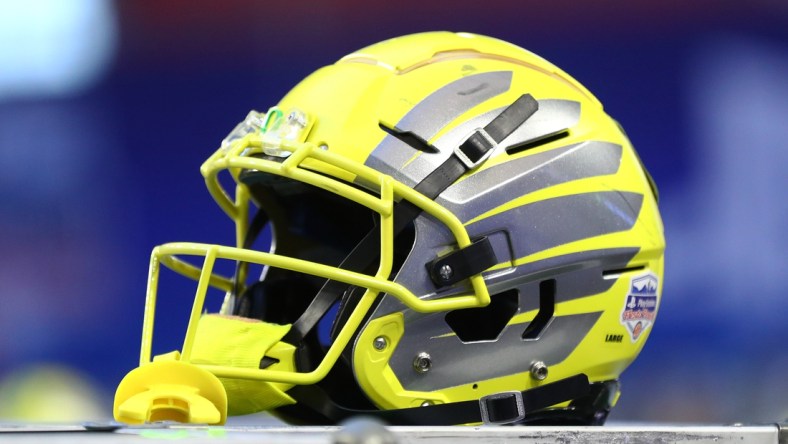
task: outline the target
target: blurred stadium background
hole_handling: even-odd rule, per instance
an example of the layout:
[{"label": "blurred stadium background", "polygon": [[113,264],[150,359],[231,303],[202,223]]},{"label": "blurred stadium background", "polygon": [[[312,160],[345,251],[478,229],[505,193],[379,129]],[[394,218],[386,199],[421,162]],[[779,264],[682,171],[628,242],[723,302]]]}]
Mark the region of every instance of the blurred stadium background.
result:
[{"label": "blurred stadium background", "polygon": [[[487,34],[523,46],[555,63],[588,87],[624,126],[659,185],[668,245],[663,304],[649,344],[623,377],[623,394],[612,421],[774,422],[788,418],[788,298],[784,270],[788,268],[788,174],[788,4],[784,0],[588,2],[527,0],[474,2],[405,0],[381,3],[350,0],[316,2],[206,1],[0,0],[0,419],[76,420],[110,418],[112,393],[121,376],[136,365],[149,254],[153,245],[176,240],[232,242],[232,226],[205,191],[198,167],[250,108],[266,110],[302,77],[354,50],[383,39],[414,32],[443,29]],[[187,314],[192,295],[190,291],[161,300],[157,333],[171,335],[177,348],[182,318],[165,319],[164,313]],[[159,293],[179,291],[172,285]]]}]

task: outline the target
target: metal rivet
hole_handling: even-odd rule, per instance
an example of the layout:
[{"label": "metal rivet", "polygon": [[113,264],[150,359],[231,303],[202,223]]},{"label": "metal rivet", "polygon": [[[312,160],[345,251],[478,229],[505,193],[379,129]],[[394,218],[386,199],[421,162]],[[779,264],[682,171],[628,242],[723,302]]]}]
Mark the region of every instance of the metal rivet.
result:
[{"label": "metal rivet", "polygon": [[420,352],[415,358],[413,362],[413,366],[416,371],[420,373],[425,373],[429,371],[431,367],[432,363],[431,362],[431,358],[429,354],[425,352]]},{"label": "metal rivet", "polygon": [[320,149],[325,151],[328,150],[328,145],[324,143],[325,144],[321,144],[317,147]]},{"label": "metal rivet", "polygon": [[425,407],[430,406],[434,403],[430,402],[432,401],[426,400],[425,401],[421,403],[421,407]]},{"label": "metal rivet", "polygon": [[451,266],[447,264],[443,264],[439,269],[438,273],[440,277],[443,281],[448,281],[453,275],[453,270]]},{"label": "metal rivet", "polygon": [[373,346],[376,350],[381,351],[385,349],[387,347],[388,343],[385,337],[381,336],[378,337],[373,340]]},{"label": "metal rivet", "polygon": [[540,381],[546,379],[548,375],[548,368],[546,364],[542,361],[536,361],[531,364],[530,370],[531,376],[535,379]]}]

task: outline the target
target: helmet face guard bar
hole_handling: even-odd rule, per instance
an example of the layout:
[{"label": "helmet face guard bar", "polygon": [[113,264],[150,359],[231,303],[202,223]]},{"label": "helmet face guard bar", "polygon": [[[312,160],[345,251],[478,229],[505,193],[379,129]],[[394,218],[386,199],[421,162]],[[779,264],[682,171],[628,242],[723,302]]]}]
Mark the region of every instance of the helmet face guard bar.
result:
[{"label": "helmet face guard bar", "polygon": [[[445,225],[451,232],[460,249],[472,244],[465,227],[451,212],[417,191],[378,171],[325,150],[312,143],[281,140],[278,149],[291,153],[281,161],[250,156],[263,153],[263,139],[256,133],[251,133],[216,151],[201,167],[209,191],[219,205],[236,223],[237,248],[197,243],[172,243],[159,246],[153,249],[150,266],[140,360],[140,366],[151,361],[152,339],[160,264],[197,281],[197,288],[180,359],[189,362],[198,322],[209,286],[231,293],[234,280],[212,273],[216,259],[228,259],[290,270],[365,288],[365,293],[318,366],[310,372],[294,372],[209,365],[199,365],[220,377],[261,380],[294,384],[313,384],[325,377],[353,336],[380,292],[393,296],[411,309],[421,312],[434,312],[486,306],[490,301],[490,294],[480,273],[469,278],[473,293],[428,300],[421,299],[404,286],[389,280],[392,267],[394,232],[393,228],[395,202],[406,200]],[[297,180],[348,198],[380,214],[380,264],[374,276],[285,256],[242,248],[249,221],[249,193],[238,177],[243,170],[253,170]],[[223,170],[228,170],[237,185],[234,202],[219,182],[218,175]],[[201,256],[205,258],[201,268],[179,259],[179,255]],[[376,196],[349,185],[345,181],[362,181]],[[310,170],[319,169],[323,174]]]}]

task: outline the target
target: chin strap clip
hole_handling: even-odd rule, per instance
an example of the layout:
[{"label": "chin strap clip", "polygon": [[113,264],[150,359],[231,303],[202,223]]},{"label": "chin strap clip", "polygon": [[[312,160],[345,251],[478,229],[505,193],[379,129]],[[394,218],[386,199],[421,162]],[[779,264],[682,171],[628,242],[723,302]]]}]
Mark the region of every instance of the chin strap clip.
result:
[{"label": "chin strap clip", "polygon": [[523,399],[523,392],[512,391],[510,392],[504,392],[483,397],[479,400],[482,422],[485,424],[504,424],[518,422],[525,418],[526,411]]},{"label": "chin strap clip", "polygon": [[454,284],[482,272],[498,263],[497,258],[488,237],[484,237],[461,249],[456,250],[448,254],[426,264],[431,279],[438,288]]}]

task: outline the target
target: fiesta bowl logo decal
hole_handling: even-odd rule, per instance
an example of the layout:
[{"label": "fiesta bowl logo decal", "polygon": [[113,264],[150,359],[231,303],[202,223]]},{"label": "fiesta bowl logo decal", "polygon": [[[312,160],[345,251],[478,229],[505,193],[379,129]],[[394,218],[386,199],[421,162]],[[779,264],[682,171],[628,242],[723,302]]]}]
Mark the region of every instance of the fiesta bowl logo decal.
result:
[{"label": "fiesta bowl logo decal", "polygon": [[620,321],[626,328],[633,343],[636,341],[644,331],[652,325],[656,316],[658,279],[653,273],[646,273],[648,274],[632,277],[630,286],[621,315]]}]

